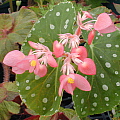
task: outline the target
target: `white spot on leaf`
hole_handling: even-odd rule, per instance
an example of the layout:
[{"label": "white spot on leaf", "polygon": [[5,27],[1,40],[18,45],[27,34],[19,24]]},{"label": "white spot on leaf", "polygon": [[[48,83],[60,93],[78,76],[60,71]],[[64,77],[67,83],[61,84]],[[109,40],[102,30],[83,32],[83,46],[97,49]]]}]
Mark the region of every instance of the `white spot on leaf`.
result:
[{"label": "white spot on leaf", "polygon": [[30,97],[35,97],[35,93],[34,93],[30,95],[32,96]]},{"label": "white spot on leaf", "polygon": [[68,25],[64,25],[64,29],[67,29]]},{"label": "white spot on leaf", "polygon": [[103,98],[106,100],[104,101],[109,101],[109,98],[107,97]]},{"label": "white spot on leaf", "polygon": [[49,102],[48,101],[48,99],[47,98],[43,98],[42,102],[45,103]]},{"label": "white spot on leaf", "polygon": [[119,45],[115,45],[116,48],[119,48]]},{"label": "white spot on leaf", "polygon": [[92,111],[95,111],[95,108],[91,108]]},{"label": "white spot on leaf", "polygon": [[107,34],[107,37],[110,37],[111,35],[112,34]]},{"label": "white spot on leaf", "polygon": [[106,44],[106,47],[110,48],[112,45],[110,44]]},{"label": "white spot on leaf", "polygon": [[45,41],[45,39],[43,38],[39,38],[39,42],[44,43]]},{"label": "white spot on leaf", "polygon": [[95,93],[94,96],[96,99],[98,95]]},{"label": "white spot on leaf", "polygon": [[46,87],[49,88],[50,86],[50,84],[46,84]]},{"label": "white spot on leaf", "polygon": [[37,75],[35,75],[35,80],[39,80],[37,79],[41,78]]},{"label": "white spot on leaf", "polygon": [[106,62],[105,65],[108,69],[109,68],[111,67],[111,64],[108,62]]},{"label": "white spot on leaf", "polygon": [[113,54],[113,57],[117,57],[117,54]]},{"label": "white spot on leaf", "polygon": [[29,83],[29,80],[26,80],[26,83]]},{"label": "white spot on leaf", "polygon": [[29,90],[30,90],[30,86],[28,86],[24,89]]},{"label": "white spot on leaf", "polygon": [[45,106],[44,108],[43,106],[43,110],[46,110]]},{"label": "white spot on leaf", "polygon": [[60,12],[56,12],[56,16],[60,16]]},{"label": "white spot on leaf", "polygon": [[102,73],[100,74],[101,78],[104,78],[104,74]]},{"label": "white spot on leaf", "polygon": [[96,107],[97,105],[96,101],[95,103],[94,101],[93,106]]},{"label": "white spot on leaf", "polygon": [[66,11],[69,12],[69,8],[67,8]]},{"label": "white spot on leaf", "polygon": [[50,29],[55,29],[55,26],[52,24],[50,24]]},{"label": "white spot on leaf", "polygon": [[116,82],[116,86],[120,86],[120,82]]},{"label": "white spot on leaf", "polygon": [[84,102],[84,99],[81,99],[81,104],[85,103]]},{"label": "white spot on leaf", "polygon": [[118,75],[119,74],[118,71],[115,71],[115,74]]},{"label": "white spot on leaf", "polygon": [[108,90],[108,86],[106,85],[102,85],[103,90],[107,91]]},{"label": "white spot on leaf", "polygon": [[53,109],[52,107],[50,111],[53,111]]}]

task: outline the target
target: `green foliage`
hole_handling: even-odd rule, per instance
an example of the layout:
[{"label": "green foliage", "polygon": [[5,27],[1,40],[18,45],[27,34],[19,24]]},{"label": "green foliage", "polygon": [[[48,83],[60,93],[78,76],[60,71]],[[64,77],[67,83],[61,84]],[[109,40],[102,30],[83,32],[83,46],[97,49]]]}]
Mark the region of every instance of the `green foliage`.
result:
[{"label": "green foliage", "polygon": [[30,10],[28,9],[24,9],[24,8],[22,9],[18,12],[17,12],[10,14],[1,14],[0,17],[0,61],[2,61],[4,57],[8,52],[13,50],[15,49],[19,49],[20,46],[17,44],[21,44],[23,43],[25,38],[26,38],[26,36],[30,30],[33,25],[33,22],[37,20],[36,14]]},{"label": "green foliage", "polygon": [[10,113],[14,114],[18,114],[20,109],[20,107],[17,103],[10,101],[5,101],[5,100],[1,103],[0,104],[0,120],[10,120],[11,114]]},{"label": "green foliage", "polygon": [[91,6],[91,8],[96,8],[94,7],[102,6],[102,3],[107,3],[109,1],[103,0],[97,0],[99,1],[93,0],[85,0],[86,4]]},{"label": "green foliage", "polygon": [[[33,73],[31,74],[27,72],[21,75],[17,75],[17,83],[19,91],[23,101],[27,106],[29,108],[33,110],[38,114],[43,115],[51,115],[57,112],[59,108],[61,100],[61,97],[58,96],[59,82],[59,77],[61,74],[60,72],[62,60],[59,57],[57,60],[59,67],[55,68],[52,68],[48,66],[48,72],[46,76],[41,78],[38,78],[40,77],[34,75]],[[25,43],[22,48],[23,52],[26,54],[28,54],[31,48],[28,44],[27,41],[29,41],[38,42],[43,44],[50,48],[51,52],[52,51],[52,47],[53,41],[58,39],[58,34],[69,32],[73,32],[72,29],[75,17],[75,13],[74,8],[70,2],[65,2],[67,3],[61,3],[55,6],[54,8],[47,12],[47,14],[38,20],[33,27],[28,35],[27,39]]]},{"label": "green foliage", "polygon": [[105,111],[111,110],[113,107],[114,106],[119,103],[120,95],[118,91],[120,90],[120,73],[120,53],[119,55],[120,47],[120,40],[119,42],[120,32],[118,31],[115,32],[102,35],[101,37],[99,33],[97,33],[93,42],[94,43],[90,45],[86,45],[87,48],[89,53],[89,57],[93,59],[95,61],[97,69],[97,74],[94,76],[86,76],[90,83],[91,83],[92,89],[90,92],[81,91],[78,89],[75,90],[73,98],[75,105],[76,112],[77,112],[80,117],[82,117],[93,114],[101,113]]}]

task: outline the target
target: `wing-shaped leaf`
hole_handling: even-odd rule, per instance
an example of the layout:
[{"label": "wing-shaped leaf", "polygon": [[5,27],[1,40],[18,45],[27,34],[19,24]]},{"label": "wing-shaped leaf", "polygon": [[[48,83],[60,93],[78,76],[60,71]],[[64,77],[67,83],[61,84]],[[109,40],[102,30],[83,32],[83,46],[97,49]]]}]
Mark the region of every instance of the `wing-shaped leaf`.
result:
[{"label": "wing-shaped leaf", "polygon": [[[33,74],[31,74],[27,72],[21,75],[17,75],[17,83],[19,91],[23,101],[28,107],[29,108],[33,110],[38,114],[43,115],[51,115],[57,112],[59,108],[61,99],[58,95],[59,80],[61,65],[62,61],[58,58],[57,60],[59,67],[55,68],[52,68],[48,66],[48,72],[46,76],[41,78],[36,78],[38,77]],[[52,45],[54,40],[58,39],[58,35],[57,34],[69,32],[72,32],[72,28],[75,17],[74,7],[72,6],[71,2],[64,2],[66,3],[61,3],[55,6],[54,8],[47,12],[47,14],[43,17],[38,20],[33,27],[30,32],[25,43],[22,48],[23,52],[26,54],[28,54],[28,53],[31,48],[28,44],[27,41],[29,41],[38,42],[43,44],[50,48],[51,52],[52,50]]]},{"label": "wing-shaped leaf", "polygon": [[6,54],[7,53],[10,51],[14,50],[15,49],[19,49],[19,45],[17,44],[22,44],[24,41],[28,33],[33,25],[33,22],[37,20],[36,14],[33,12],[31,10],[22,8],[19,12],[17,12],[10,14],[1,14],[0,17],[0,61],[2,61],[2,60]]},{"label": "wing-shaped leaf", "polygon": [[81,91],[78,89],[75,90],[73,98],[74,99],[75,107],[77,114],[81,117],[82,117],[93,114],[101,113],[105,111],[111,110],[120,100],[120,92],[119,94],[120,88],[120,53],[119,55],[120,47],[120,43],[119,39],[120,35],[119,31],[116,31],[116,32],[105,34],[102,37],[98,32],[93,42],[93,44],[85,46],[88,48],[89,53],[89,57],[93,59],[97,67],[97,74],[93,76],[86,76],[89,82],[91,83],[92,89],[90,92],[87,92]]}]

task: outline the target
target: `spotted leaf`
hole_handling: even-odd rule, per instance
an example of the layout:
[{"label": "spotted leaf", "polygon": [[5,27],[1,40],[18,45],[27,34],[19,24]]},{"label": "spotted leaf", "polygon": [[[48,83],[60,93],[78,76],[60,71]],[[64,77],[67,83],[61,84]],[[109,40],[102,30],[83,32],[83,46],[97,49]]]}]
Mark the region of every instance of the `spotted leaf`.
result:
[{"label": "spotted leaf", "polygon": [[39,19],[35,24],[31,30],[27,37],[27,40],[24,45],[26,46],[22,48],[24,49],[23,50],[26,55],[29,51],[29,47],[30,48],[27,42],[27,41],[31,41],[38,42],[45,45],[50,48],[50,50],[54,49],[52,47],[53,41],[58,40],[59,40],[58,35],[59,34],[70,33],[68,32],[73,33],[72,27],[73,25],[74,20],[75,22],[75,12],[74,8],[71,3],[72,2],[63,2],[57,5],[52,9],[46,13],[46,15]]},{"label": "spotted leaf", "polygon": [[80,117],[85,117],[85,116],[99,113],[103,113],[104,111],[108,111],[112,109],[120,100],[120,92],[119,94],[120,88],[120,53],[119,55],[120,47],[120,43],[119,39],[120,35],[119,31],[116,31],[116,32],[105,34],[102,36],[101,37],[99,33],[97,33],[93,42],[91,45],[86,45],[87,49],[88,49],[89,53],[88,52],[89,57],[93,59],[96,65],[97,69],[97,74],[93,76],[90,76],[84,75],[90,83],[92,87],[92,90],[89,92],[80,91],[79,89],[76,89],[74,93],[73,99],[75,104],[75,108],[77,113]]},{"label": "spotted leaf", "polygon": [[[53,68],[49,66],[47,66],[48,70],[48,72],[46,76],[40,78],[32,73],[31,74],[27,72],[21,75],[17,75],[17,84],[20,94],[21,97],[23,101],[27,106],[29,108],[32,110],[34,110],[37,114],[42,115],[51,115],[57,112],[59,108],[61,100],[61,97],[58,96],[59,82],[59,78],[61,74],[60,72],[61,66],[61,59],[57,58],[58,67],[57,68]],[[71,3],[72,2],[64,2],[57,5],[52,9],[46,13],[46,15],[39,19],[35,24],[28,35],[25,43],[22,47],[23,52],[26,54],[28,54],[31,48],[28,44],[27,42],[29,41],[38,42],[43,44],[47,46],[52,51],[53,48],[52,47],[54,41],[58,39],[58,34],[69,32],[72,32],[72,28],[75,16],[74,8]]]}]

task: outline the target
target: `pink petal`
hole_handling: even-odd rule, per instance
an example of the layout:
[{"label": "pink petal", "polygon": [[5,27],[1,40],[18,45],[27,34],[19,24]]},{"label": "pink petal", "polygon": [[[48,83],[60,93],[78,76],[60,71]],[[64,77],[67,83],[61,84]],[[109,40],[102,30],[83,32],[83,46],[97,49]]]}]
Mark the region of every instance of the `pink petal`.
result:
[{"label": "pink petal", "polygon": [[93,30],[89,32],[88,37],[88,44],[89,46],[92,42],[94,38],[95,34],[95,30],[93,28]]},{"label": "pink petal", "polygon": [[17,74],[21,74],[25,72],[26,71],[22,69],[17,67],[12,67],[12,71]]},{"label": "pink petal", "polygon": [[81,29],[82,28],[78,27],[75,32],[75,35],[80,36],[82,34]]},{"label": "pink petal", "polygon": [[73,90],[74,92],[75,87],[72,86],[72,84],[68,83],[64,86],[63,85],[63,89],[68,93],[72,95],[73,95]]},{"label": "pink petal", "polygon": [[53,46],[53,53],[57,58],[62,56],[64,52],[64,46],[60,43],[58,41],[54,41]]},{"label": "pink petal", "polygon": [[95,75],[96,73],[96,66],[93,60],[89,58],[85,58],[83,62],[79,63],[78,67],[79,71],[83,73],[84,74],[91,75]]},{"label": "pink petal", "polygon": [[48,61],[47,59],[48,64],[52,67],[58,67],[58,65],[56,61],[52,55],[48,55]]},{"label": "pink petal", "polygon": [[47,73],[47,67],[44,65],[40,65],[39,68],[39,70],[37,74],[35,73],[37,75],[41,77],[44,77]]},{"label": "pink petal", "polygon": [[24,60],[25,55],[21,52],[17,50],[14,50],[6,54],[6,56],[4,58],[3,63],[9,66],[16,66],[16,64],[22,60],[23,58]]},{"label": "pink petal", "polygon": [[74,74],[75,76],[75,83],[74,83],[76,87],[84,91],[90,91],[91,89],[91,87],[88,81],[82,76],[78,74]]},{"label": "pink petal", "polygon": [[77,54],[81,56],[77,58],[79,59],[82,60],[84,60],[87,56],[87,50],[84,46],[80,46],[77,48],[73,48],[71,51],[71,53],[79,53]]},{"label": "pink petal", "polygon": [[94,25],[94,29],[101,33],[107,33],[114,32],[116,29],[111,19],[107,13],[101,13],[97,18],[97,20]]},{"label": "pink petal", "polygon": [[85,20],[88,18],[94,19],[93,18],[90,13],[86,11],[82,11],[83,14],[82,19]]},{"label": "pink petal", "polygon": [[60,80],[60,81],[59,94],[59,96],[61,96],[62,90],[65,85],[66,85],[67,81],[67,77],[66,77],[62,75],[59,80]]},{"label": "pink petal", "polygon": [[21,61],[16,65],[17,67],[25,70],[29,70],[30,66],[30,64],[28,60],[23,60]]}]

